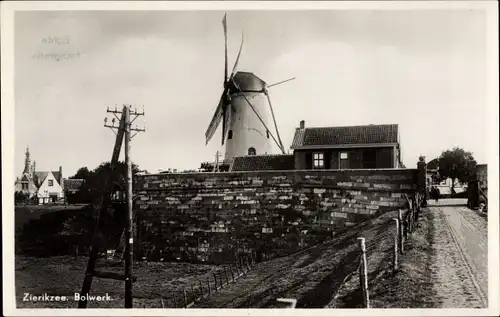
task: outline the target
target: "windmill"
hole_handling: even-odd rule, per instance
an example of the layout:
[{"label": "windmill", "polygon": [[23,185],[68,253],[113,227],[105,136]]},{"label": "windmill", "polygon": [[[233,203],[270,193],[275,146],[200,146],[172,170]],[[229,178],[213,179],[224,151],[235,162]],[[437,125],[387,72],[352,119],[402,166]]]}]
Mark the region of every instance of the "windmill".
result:
[{"label": "windmill", "polygon": [[[275,143],[284,155],[285,150],[281,141],[269,95],[268,88],[295,79],[293,78],[268,86],[262,79],[250,72],[236,71],[240,58],[244,40],[243,34],[237,58],[230,74],[228,74],[227,33],[227,15],[225,14],[222,22],[225,40],[225,59],[224,88],[215,112],[206,132],[206,145],[210,141],[222,120],[222,134],[221,145],[225,146],[224,160],[231,161],[235,156],[265,154],[272,154]],[[274,126],[276,137],[271,130],[271,119]]]}]

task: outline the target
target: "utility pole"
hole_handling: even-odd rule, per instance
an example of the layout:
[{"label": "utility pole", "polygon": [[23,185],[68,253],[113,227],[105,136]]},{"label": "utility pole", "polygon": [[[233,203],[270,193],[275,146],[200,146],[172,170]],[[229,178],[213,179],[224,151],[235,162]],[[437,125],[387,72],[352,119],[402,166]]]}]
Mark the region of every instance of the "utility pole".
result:
[{"label": "utility pole", "polygon": [[[132,110],[130,105],[124,105],[122,114],[125,122],[124,127],[125,137],[125,160],[127,167],[127,188],[126,193],[127,207],[126,218],[127,222],[125,230],[125,256],[124,254],[125,262],[125,308],[133,308],[133,302],[132,291],[133,251],[133,206],[132,177],[131,146],[130,144],[133,137],[140,132],[145,132],[145,128],[141,129],[137,128],[132,128],[132,123],[140,116],[144,116],[144,111],[140,112],[136,110]],[[117,111],[109,110],[108,108],[107,112],[112,113],[116,116]],[[117,128],[113,126],[106,126],[112,128]],[[131,135],[132,131],[135,131],[135,134]],[[135,118],[131,119],[132,115]]]},{"label": "utility pole", "polygon": [[221,156],[221,155],[217,149],[215,156],[215,161],[214,172],[219,172],[219,159]]}]

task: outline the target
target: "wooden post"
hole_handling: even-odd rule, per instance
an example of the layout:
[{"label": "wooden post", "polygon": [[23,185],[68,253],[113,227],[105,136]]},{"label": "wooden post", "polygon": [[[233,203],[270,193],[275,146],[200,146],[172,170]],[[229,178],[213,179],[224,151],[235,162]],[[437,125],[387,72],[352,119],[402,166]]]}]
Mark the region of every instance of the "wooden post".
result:
[{"label": "wooden post", "polygon": [[127,223],[125,231],[125,273],[125,308],[133,308],[132,289],[132,276],[133,254],[133,228],[132,195],[132,165],[130,157],[131,145],[130,147],[131,135],[130,108],[124,106],[123,110],[125,114],[125,160],[127,167],[127,189],[126,193],[127,199],[127,210],[126,215]]},{"label": "wooden post", "polygon": [[164,302],[162,297],[160,300],[161,304],[161,307],[164,308],[165,308]]},{"label": "wooden post", "polygon": [[211,277],[207,276],[207,283],[208,295],[209,297],[211,293],[210,282],[210,278]]},{"label": "wooden post", "polygon": [[403,248],[404,243],[403,238],[403,232],[402,228],[403,218],[402,211],[400,208],[398,211],[398,218],[400,226],[399,227],[398,233],[399,249],[401,254],[403,254],[404,251]]},{"label": "wooden post", "polygon": [[245,270],[243,262],[243,258],[241,256],[240,259],[240,263],[243,275],[244,274],[246,273]]},{"label": "wooden post", "polygon": [[219,271],[218,276],[219,274],[219,279],[221,287],[222,288],[224,288],[224,285],[223,272]]},{"label": "wooden post", "polygon": [[[102,228],[102,222],[99,222],[95,228],[92,235],[92,239],[87,266],[81,292],[80,293],[81,297],[77,308],[86,308],[87,304],[87,295],[89,294],[91,286],[97,258],[99,253],[100,231]],[[116,138],[110,163],[112,169],[116,166],[119,156],[123,141],[125,129],[125,112],[122,110],[119,127]],[[98,211],[98,215],[99,215],[107,211],[107,208],[110,204],[109,195],[104,195],[102,203]],[[105,192],[110,193],[112,189],[113,181],[110,181]],[[111,180],[113,180],[113,176],[111,176]]]},{"label": "wooden post", "polygon": [[420,203],[417,204],[416,215],[416,220],[418,223],[418,219],[420,215],[421,209]]},{"label": "wooden post", "polygon": [[395,218],[393,218],[396,224],[396,230],[394,238],[394,245],[393,264],[393,272],[397,272],[398,268],[398,252],[399,236],[400,232],[399,228],[400,226],[399,219]]},{"label": "wooden post", "polygon": [[415,203],[414,212],[414,220],[415,226],[417,225],[419,216],[420,207],[418,203]]},{"label": "wooden post", "polygon": [[289,308],[294,309],[296,305],[297,301],[296,299],[280,298],[279,298],[276,300],[278,304],[279,303],[280,306],[283,306],[283,308]]},{"label": "wooden post", "polygon": [[203,298],[204,294],[203,293],[203,288],[201,280],[198,280],[199,284],[200,294],[200,298]]},{"label": "wooden post", "polygon": [[248,259],[248,255],[247,257],[246,255],[245,260],[247,267],[248,271],[252,270],[251,269],[250,263]]},{"label": "wooden post", "polygon": [[240,269],[238,265],[238,261],[236,261],[235,264],[234,264],[237,275],[237,278],[239,278],[239,277],[241,273],[240,274]]},{"label": "wooden post", "polygon": [[412,221],[411,219],[412,227],[412,233],[414,232],[415,228],[415,209],[413,208],[411,212],[411,217]]},{"label": "wooden post", "polygon": [[215,290],[216,292],[218,288],[217,283],[217,276],[215,272],[213,275],[214,277]]},{"label": "wooden post", "polygon": [[362,254],[361,256],[360,275],[360,280],[362,293],[363,297],[364,305],[365,308],[370,308],[369,301],[368,283],[367,272],[367,264],[366,253],[365,238],[360,237],[359,239],[358,237],[359,242],[359,246],[361,250]]},{"label": "wooden post", "polygon": [[409,210],[410,227],[410,233],[413,233],[414,229],[414,212],[413,210]]},{"label": "wooden post", "polygon": [[175,293],[173,293],[174,308],[177,308],[177,297]]},{"label": "wooden post", "polygon": [[186,289],[184,289],[184,308],[187,308],[188,302],[187,293]]},{"label": "wooden post", "polygon": [[226,284],[229,284],[229,279],[228,275],[227,268],[228,267],[224,266],[224,273],[226,280]]},{"label": "wooden post", "polygon": [[235,280],[235,276],[233,268],[233,266],[234,265],[230,264],[230,270],[233,283]]}]

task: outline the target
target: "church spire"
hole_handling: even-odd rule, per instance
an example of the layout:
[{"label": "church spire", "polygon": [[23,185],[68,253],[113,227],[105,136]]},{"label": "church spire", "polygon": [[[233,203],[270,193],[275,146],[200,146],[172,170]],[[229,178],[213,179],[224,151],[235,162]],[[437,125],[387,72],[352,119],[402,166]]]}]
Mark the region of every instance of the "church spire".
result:
[{"label": "church spire", "polygon": [[31,163],[30,158],[29,147],[27,147],[25,161],[25,165],[23,174],[24,173],[28,173],[29,175],[30,171],[30,167]]}]

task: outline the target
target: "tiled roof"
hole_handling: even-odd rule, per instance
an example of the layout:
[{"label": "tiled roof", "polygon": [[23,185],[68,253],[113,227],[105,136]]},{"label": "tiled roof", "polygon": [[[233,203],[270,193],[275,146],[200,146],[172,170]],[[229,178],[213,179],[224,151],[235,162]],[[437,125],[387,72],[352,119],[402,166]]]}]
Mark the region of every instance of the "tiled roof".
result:
[{"label": "tiled roof", "polygon": [[264,171],[279,170],[294,170],[294,155],[249,155],[247,156],[243,156],[235,157],[233,163],[231,171],[259,171],[266,170]]},{"label": "tiled roof", "polygon": [[302,146],[304,139],[305,133],[305,129],[301,129],[297,128],[296,130],[292,144],[292,148],[299,147],[297,146]]},{"label": "tiled roof", "polygon": [[[34,174],[34,179],[35,185],[38,187],[42,185],[49,173],[49,171],[36,171]],[[60,182],[60,173],[57,171],[51,171],[55,178],[58,183]]]},{"label": "tiled roof", "polygon": [[300,129],[296,129],[294,139],[292,144],[292,148],[312,146],[319,146],[346,145],[379,144],[398,143],[398,124],[392,124],[390,125],[373,125],[355,126],[333,127],[316,127]]},{"label": "tiled roof", "polygon": [[64,179],[63,186],[64,186],[64,190],[68,190],[72,191],[79,190],[83,184],[85,180],[83,179]]},{"label": "tiled roof", "polygon": [[39,187],[44,181],[48,175],[48,172],[44,171],[36,171],[38,172],[34,172],[34,182],[37,187]]},{"label": "tiled roof", "polygon": [[61,174],[59,171],[52,171],[52,173],[57,181],[60,182]]}]

